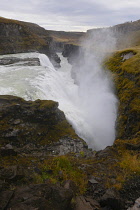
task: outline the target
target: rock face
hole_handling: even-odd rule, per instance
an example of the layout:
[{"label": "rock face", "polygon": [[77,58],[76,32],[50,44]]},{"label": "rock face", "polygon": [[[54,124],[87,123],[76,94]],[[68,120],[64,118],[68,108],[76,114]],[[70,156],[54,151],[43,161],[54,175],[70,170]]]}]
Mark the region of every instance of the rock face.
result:
[{"label": "rock face", "polygon": [[0,65],[8,65],[12,66],[12,65],[16,66],[20,66],[20,65],[22,66],[24,62],[24,66],[40,66],[40,63],[39,58],[27,58],[23,59],[15,57],[3,57],[5,58],[1,58],[0,61]]},{"label": "rock face", "polygon": [[63,155],[70,152],[78,152],[83,151],[87,149],[86,143],[77,136],[72,128],[68,123],[65,118],[64,113],[58,109],[58,103],[51,101],[44,101],[38,100],[33,102],[29,101],[27,102],[20,98],[12,96],[0,96],[0,117],[1,121],[0,130],[0,135],[1,145],[5,146],[7,144],[13,145],[21,150],[28,152],[38,150],[41,148],[43,153],[59,154]]},{"label": "rock face", "polygon": [[36,24],[25,22],[8,19],[2,18],[0,18],[0,41],[1,45],[0,50],[0,54],[6,54],[30,52],[38,52],[46,54],[49,57],[53,64],[58,66],[60,62],[60,60],[57,55],[55,49],[51,46],[53,46],[53,39],[45,29],[41,27]]},{"label": "rock face", "polygon": [[[46,34],[46,30],[34,24],[27,24],[23,22],[19,21],[10,20],[8,19],[0,18],[0,41],[1,43],[0,54],[15,53],[24,52],[37,51],[37,50],[41,52],[46,51],[47,54],[49,51],[49,43],[51,40],[51,38],[46,36],[46,41],[43,36],[47,35]],[[39,28],[40,28],[40,32],[42,33],[39,33]],[[42,36],[39,35],[42,34]]]},{"label": "rock face", "polygon": [[63,50],[62,54],[63,56],[68,58],[68,62],[72,64],[75,62],[75,57],[76,59],[79,52],[80,47],[72,44],[65,44]]}]

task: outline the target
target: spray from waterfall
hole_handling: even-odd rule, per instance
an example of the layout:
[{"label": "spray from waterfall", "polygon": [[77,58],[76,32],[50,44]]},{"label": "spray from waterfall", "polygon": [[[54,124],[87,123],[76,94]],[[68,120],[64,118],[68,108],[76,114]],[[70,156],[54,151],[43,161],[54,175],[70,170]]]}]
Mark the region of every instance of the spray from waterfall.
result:
[{"label": "spray from waterfall", "polygon": [[79,129],[78,134],[87,141],[88,145],[95,149],[102,149],[107,146],[112,145],[115,139],[115,127],[117,112],[117,99],[114,93],[114,85],[112,80],[111,73],[107,70],[103,69],[103,62],[107,56],[109,56],[115,48],[116,40],[113,35],[112,31],[107,30],[103,29],[101,30],[93,31],[93,33],[90,33],[88,37],[82,45],[84,46],[79,53],[78,57],[74,60],[74,66],[72,69],[72,76],[74,79],[76,84],[78,84],[78,99],[79,107],[82,111],[84,113],[85,121],[88,125],[88,131],[85,132]]}]

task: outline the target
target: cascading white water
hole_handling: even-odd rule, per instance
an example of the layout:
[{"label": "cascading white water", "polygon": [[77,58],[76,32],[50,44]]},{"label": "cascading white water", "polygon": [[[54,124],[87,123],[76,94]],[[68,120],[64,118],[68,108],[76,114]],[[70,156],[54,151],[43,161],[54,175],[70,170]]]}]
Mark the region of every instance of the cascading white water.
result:
[{"label": "cascading white water", "polygon": [[[85,75],[80,77],[80,71],[78,74],[80,83],[77,86],[71,76],[71,66],[66,59],[59,54],[62,60],[60,69],[55,70],[53,66],[46,55],[41,54],[37,53],[24,53],[20,54],[13,55],[15,57],[25,58],[28,57],[38,57],[40,61],[41,66],[24,66],[24,64],[19,66],[18,65],[0,66],[0,95],[7,94],[14,95],[22,97],[27,100],[46,99],[57,101],[59,102],[59,108],[63,110],[68,120],[76,131],[79,136],[85,139],[89,146],[95,149],[102,149],[109,145],[113,143],[115,135],[116,104],[116,99],[111,89],[110,85],[110,81],[108,77],[99,67],[95,70],[87,68],[88,72],[82,70],[81,75]],[[11,55],[6,55],[10,57],[13,56]]]}]

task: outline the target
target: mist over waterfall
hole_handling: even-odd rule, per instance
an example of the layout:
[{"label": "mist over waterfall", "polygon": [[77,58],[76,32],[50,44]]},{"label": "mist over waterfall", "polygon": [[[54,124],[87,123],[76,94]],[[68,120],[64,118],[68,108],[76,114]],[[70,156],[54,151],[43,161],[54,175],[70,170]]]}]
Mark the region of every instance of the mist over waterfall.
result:
[{"label": "mist over waterfall", "polygon": [[73,67],[68,63],[66,58],[65,58],[59,53],[61,60],[61,68],[55,69],[46,55],[38,53],[22,53],[10,55],[0,56],[0,58],[16,57],[21,59],[30,58],[38,58],[40,62],[40,66],[31,66],[25,65],[25,62],[16,63],[10,65],[0,66],[0,95],[7,94],[14,95],[22,97],[27,100],[31,100],[42,99],[58,101],[59,103],[59,108],[65,113],[66,117],[75,130],[77,134],[87,142],[89,146],[97,150],[102,149],[109,145],[112,145],[115,138],[115,124],[117,112],[117,99],[114,93],[114,88],[111,76],[108,70],[103,70],[102,63],[106,55],[110,53],[115,47],[115,41],[112,35],[106,34],[97,34],[97,37],[90,35],[89,39],[84,43],[84,47],[75,59]]},{"label": "mist over waterfall", "polygon": [[112,32],[105,29],[101,31],[99,30],[93,33],[90,33],[88,37],[82,45],[84,46],[79,53],[79,54],[74,63],[72,70],[72,76],[76,84],[78,84],[78,89],[79,107],[84,114],[84,121],[88,128],[85,133],[81,130],[83,129],[77,131],[82,138],[87,139],[88,144],[93,148],[102,149],[109,145],[112,145],[115,138],[115,125],[117,113],[117,105],[118,101],[116,97],[114,92],[114,88],[113,79],[111,74],[108,69],[103,69],[103,62],[106,58],[108,56],[115,50],[116,44],[116,40]]}]

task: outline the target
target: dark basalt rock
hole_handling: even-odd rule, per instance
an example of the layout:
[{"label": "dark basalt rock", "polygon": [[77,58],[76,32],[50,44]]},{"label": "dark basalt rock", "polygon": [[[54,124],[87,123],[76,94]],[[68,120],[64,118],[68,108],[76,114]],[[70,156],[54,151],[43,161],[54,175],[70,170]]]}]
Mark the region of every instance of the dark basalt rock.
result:
[{"label": "dark basalt rock", "polygon": [[71,64],[74,64],[72,63],[76,61],[75,60],[76,56],[80,53],[79,52],[80,47],[72,44],[65,44],[64,47],[62,54],[63,56],[68,58],[68,62]]},{"label": "dark basalt rock", "polygon": [[40,63],[39,58],[29,58],[23,59],[15,57],[3,57],[5,58],[1,58],[0,61],[0,65],[11,65],[18,66],[22,65],[27,66],[40,66]]},{"label": "dark basalt rock", "polygon": [[[24,100],[18,97],[12,96],[0,96],[0,117],[1,121],[0,128],[0,136],[1,144],[3,148],[1,148],[1,156],[12,155],[16,155],[16,151],[24,152],[28,154],[32,151],[41,155],[45,154],[47,155],[51,154],[56,155],[63,155],[67,153],[72,152],[88,151],[86,143],[81,139],[77,136],[73,129],[66,120],[63,112],[58,109],[58,103],[53,101],[45,101],[37,100],[33,102]],[[15,148],[8,149],[4,148],[7,143],[11,145]]]}]

